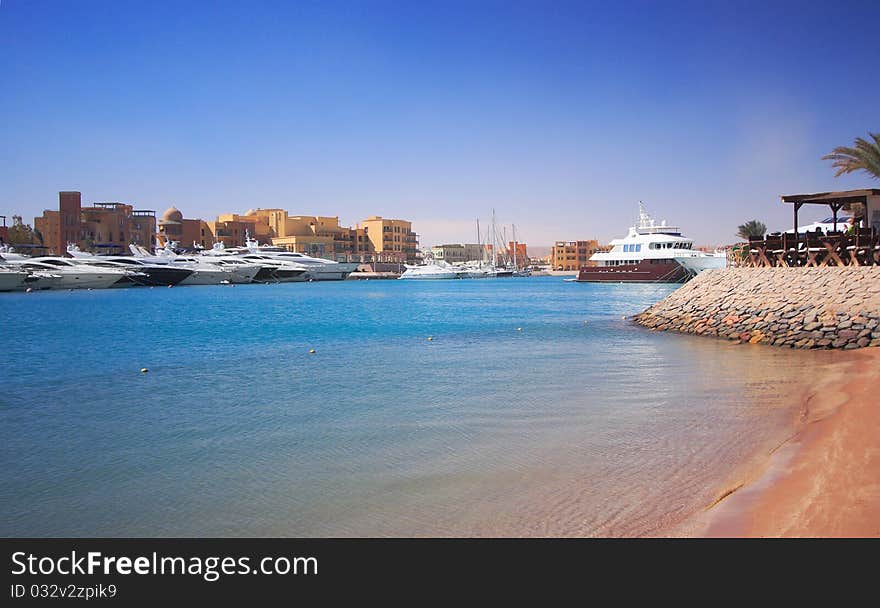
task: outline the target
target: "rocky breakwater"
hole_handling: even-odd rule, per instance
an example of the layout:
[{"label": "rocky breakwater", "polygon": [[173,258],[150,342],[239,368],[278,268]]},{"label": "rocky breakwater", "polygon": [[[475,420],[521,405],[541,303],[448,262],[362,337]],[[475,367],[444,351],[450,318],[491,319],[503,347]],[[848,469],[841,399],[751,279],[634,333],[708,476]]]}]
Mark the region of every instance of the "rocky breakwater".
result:
[{"label": "rocky breakwater", "polygon": [[652,330],[663,330],[718,337],[735,341],[807,349],[849,349],[880,346],[880,266],[866,267],[784,268],[730,268],[703,272],[661,301],[634,317],[636,322]]}]

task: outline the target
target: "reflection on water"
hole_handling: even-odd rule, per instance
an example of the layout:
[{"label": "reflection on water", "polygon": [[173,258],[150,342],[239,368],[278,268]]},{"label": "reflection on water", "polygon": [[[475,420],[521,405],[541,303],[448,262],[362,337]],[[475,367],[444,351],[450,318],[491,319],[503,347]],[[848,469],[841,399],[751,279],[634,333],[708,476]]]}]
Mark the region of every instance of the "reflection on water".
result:
[{"label": "reflection on water", "polygon": [[1,370],[0,417],[4,535],[359,535],[624,535],[659,533],[711,502],[744,462],[778,444],[797,415],[798,380],[818,374],[834,353],[797,352],[645,331],[621,319],[663,297],[672,287],[570,284],[555,278],[428,282],[381,281],[66,293],[2,294],[0,319],[18,338]]}]

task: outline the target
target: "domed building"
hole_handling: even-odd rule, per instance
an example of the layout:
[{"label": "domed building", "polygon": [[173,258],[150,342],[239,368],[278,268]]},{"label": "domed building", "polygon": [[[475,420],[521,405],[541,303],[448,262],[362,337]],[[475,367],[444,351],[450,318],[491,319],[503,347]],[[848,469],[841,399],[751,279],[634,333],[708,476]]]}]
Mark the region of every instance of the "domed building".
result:
[{"label": "domed building", "polygon": [[182,242],[183,238],[183,216],[181,211],[173,206],[167,209],[162,215],[161,220],[157,221],[159,235],[170,241],[175,241]]},{"label": "domed building", "polygon": [[162,219],[163,222],[176,223],[181,223],[183,220],[183,216],[181,212],[176,207],[172,206],[166,210],[163,214]]},{"label": "domed building", "polygon": [[177,242],[179,247],[187,249],[195,247],[210,247],[214,241],[214,235],[209,225],[201,219],[185,219],[181,211],[174,206],[170,206],[162,215],[158,223],[158,241],[160,246],[164,246],[166,242]]}]

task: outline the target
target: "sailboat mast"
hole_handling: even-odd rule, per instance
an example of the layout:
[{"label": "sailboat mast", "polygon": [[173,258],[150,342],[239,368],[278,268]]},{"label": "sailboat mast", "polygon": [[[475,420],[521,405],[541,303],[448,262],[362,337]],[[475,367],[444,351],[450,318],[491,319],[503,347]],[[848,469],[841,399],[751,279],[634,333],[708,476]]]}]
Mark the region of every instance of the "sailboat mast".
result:
[{"label": "sailboat mast", "polygon": [[513,257],[514,269],[518,268],[517,263],[517,246],[516,235],[515,224],[512,224],[513,240]]},{"label": "sailboat mast", "polygon": [[483,246],[482,237],[480,229],[479,218],[476,219],[477,239],[478,245],[480,246],[481,252],[481,266],[485,259],[485,250]]}]

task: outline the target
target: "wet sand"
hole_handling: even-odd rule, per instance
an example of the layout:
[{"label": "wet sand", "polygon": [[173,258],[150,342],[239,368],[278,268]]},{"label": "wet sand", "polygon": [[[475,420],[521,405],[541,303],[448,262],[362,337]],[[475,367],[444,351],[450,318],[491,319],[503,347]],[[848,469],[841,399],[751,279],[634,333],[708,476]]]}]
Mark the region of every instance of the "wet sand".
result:
[{"label": "wet sand", "polygon": [[734,483],[721,493],[717,502],[694,520],[684,534],[689,536],[732,537],[880,537],[880,349],[872,348],[840,353],[836,361],[828,365],[828,372],[800,397],[802,403],[801,420],[794,434],[773,452],[763,468],[750,480]]}]

